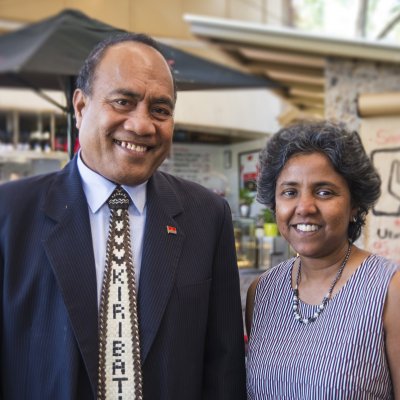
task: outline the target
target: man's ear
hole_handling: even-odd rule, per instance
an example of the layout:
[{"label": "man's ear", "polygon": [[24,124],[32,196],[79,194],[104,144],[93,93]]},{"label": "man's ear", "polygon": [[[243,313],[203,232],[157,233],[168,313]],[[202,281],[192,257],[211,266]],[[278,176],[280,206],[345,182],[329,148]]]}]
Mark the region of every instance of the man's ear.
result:
[{"label": "man's ear", "polygon": [[76,126],[79,131],[82,121],[82,120],[88,100],[88,98],[81,89],[76,89],[73,95],[73,105],[75,114],[76,122]]}]

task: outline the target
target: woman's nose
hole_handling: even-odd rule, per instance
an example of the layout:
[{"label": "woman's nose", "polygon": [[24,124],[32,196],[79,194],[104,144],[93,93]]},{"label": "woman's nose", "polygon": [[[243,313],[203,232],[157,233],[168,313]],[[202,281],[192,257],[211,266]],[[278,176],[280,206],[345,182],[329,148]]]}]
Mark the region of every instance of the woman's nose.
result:
[{"label": "woman's nose", "polygon": [[311,194],[302,194],[298,197],[298,201],[296,205],[296,213],[300,215],[311,214],[316,212],[317,208],[314,196]]}]

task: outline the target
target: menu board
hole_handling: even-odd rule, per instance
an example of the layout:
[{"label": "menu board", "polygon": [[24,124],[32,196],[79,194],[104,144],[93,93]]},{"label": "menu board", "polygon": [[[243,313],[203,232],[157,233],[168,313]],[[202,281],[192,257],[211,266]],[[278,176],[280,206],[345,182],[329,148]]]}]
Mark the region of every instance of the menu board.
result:
[{"label": "menu board", "polygon": [[363,119],[361,125],[361,136],[367,152],[371,158],[382,179],[382,192],[381,196],[368,219],[364,239],[364,244],[366,249],[394,260],[400,264],[400,117],[380,117]]},{"label": "menu board", "polygon": [[228,182],[227,178],[223,172],[222,165],[224,154],[220,147],[216,146],[189,144],[174,144],[170,156],[165,160],[160,169],[182,178],[198,183],[223,196],[225,195],[228,188]]},{"label": "menu board", "polygon": [[172,160],[173,164],[173,169],[172,173],[183,178],[200,183],[202,183],[204,176],[210,172],[212,168],[211,163],[211,155],[209,150],[193,146],[176,146],[174,148]]}]

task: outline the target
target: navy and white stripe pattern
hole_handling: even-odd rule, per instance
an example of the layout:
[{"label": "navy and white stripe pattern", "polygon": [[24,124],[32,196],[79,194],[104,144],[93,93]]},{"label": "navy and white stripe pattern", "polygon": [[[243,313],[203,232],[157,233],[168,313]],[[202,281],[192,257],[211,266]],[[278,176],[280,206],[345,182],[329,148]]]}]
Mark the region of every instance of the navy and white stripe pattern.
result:
[{"label": "navy and white stripe pattern", "polygon": [[[247,384],[249,400],[282,399],[310,400],[315,399],[353,400],[392,399],[392,387],[385,352],[383,324],[383,310],[389,283],[393,275],[399,267],[376,255],[370,255],[360,266],[341,289],[330,301],[325,310],[315,322],[310,324],[301,324],[293,318],[291,281],[290,272],[294,259],[285,261],[263,275],[260,280],[256,292],[254,312],[247,361]],[[317,306],[300,303],[305,315],[312,315]]]}]

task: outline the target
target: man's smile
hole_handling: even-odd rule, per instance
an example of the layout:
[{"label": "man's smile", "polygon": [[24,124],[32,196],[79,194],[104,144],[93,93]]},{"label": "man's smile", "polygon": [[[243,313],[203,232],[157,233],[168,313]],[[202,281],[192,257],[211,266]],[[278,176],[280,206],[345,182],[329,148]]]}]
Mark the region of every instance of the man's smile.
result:
[{"label": "man's smile", "polygon": [[113,139],[113,142],[122,147],[127,149],[132,150],[139,153],[146,153],[150,148],[146,146],[142,145],[136,145],[133,143],[126,141],[122,141],[115,139]]}]

